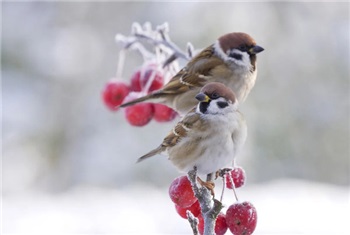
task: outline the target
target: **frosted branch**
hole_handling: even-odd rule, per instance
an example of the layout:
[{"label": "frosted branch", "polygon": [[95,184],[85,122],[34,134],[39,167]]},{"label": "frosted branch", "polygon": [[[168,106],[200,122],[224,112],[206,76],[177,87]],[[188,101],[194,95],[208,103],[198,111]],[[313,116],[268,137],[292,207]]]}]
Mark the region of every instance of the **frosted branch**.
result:
[{"label": "frosted branch", "polygon": [[160,48],[167,56],[163,63],[163,67],[168,65],[177,59],[180,58],[187,60],[189,60],[193,57],[194,53],[194,49],[192,44],[188,43],[186,50],[186,52],[182,51],[176,44],[172,42],[169,36],[169,27],[167,23],[157,26],[155,30],[152,29],[152,25],[148,22],[142,26],[136,22],[132,24],[131,36],[125,36],[118,33],[115,38],[118,43],[121,43],[123,49],[136,49],[145,57],[155,56],[154,53],[149,52],[142,44],[141,41],[146,41],[151,44],[156,48]]},{"label": "frosted branch", "polygon": [[214,198],[211,194],[210,190],[209,190],[205,187],[200,186],[197,182],[197,173],[196,168],[188,172],[188,177],[191,183],[191,185],[195,195],[197,198],[200,204],[202,212],[202,214],[204,222],[204,235],[214,235],[215,221],[218,215],[223,207],[221,202]]},{"label": "frosted branch", "polygon": [[189,222],[191,226],[193,233],[193,235],[197,235],[199,234],[198,229],[198,220],[188,209],[186,213],[186,214]]}]

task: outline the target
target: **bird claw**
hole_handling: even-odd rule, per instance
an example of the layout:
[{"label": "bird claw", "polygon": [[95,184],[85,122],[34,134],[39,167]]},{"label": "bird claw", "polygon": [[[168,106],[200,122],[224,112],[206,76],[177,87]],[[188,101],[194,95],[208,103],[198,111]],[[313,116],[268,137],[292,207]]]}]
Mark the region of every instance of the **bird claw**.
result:
[{"label": "bird claw", "polygon": [[211,193],[213,197],[215,197],[215,193],[214,191],[215,185],[215,183],[211,181],[204,181],[198,177],[197,176],[197,180],[200,185],[208,189]]},{"label": "bird claw", "polygon": [[221,169],[217,171],[216,170],[215,176],[215,180],[219,177],[224,177],[225,175],[226,174],[231,171],[232,171],[232,168],[224,168],[222,169]]}]

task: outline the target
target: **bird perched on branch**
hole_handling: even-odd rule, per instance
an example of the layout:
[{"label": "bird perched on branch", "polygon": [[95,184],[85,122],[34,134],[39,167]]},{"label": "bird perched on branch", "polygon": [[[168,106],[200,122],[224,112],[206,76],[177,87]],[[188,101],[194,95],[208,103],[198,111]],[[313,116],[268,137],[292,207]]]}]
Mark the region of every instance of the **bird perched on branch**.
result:
[{"label": "bird perched on branch", "polygon": [[257,75],[257,54],[264,50],[262,47],[258,46],[252,37],[245,33],[236,32],[221,36],[217,41],[202,51],[189,61],[187,65],[182,69],[162,88],[147,95],[121,105],[121,107],[124,107],[145,101],[150,102],[162,103],[174,109],[181,114],[185,114],[193,108],[197,102],[194,97],[204,85],[210,82],[219,82],[224,84],[233,90],[239,102],[243,103],[255,83]]},{"label": "bird perched on branch", "polygon": [[[232,90],[221,83],[213,82],[205,85],[195,97],[199,101],[198,105],[184,116],[164,139],[162,143],[156,148],[138,159],[139,162],[160,153],[167,152],[169,159],[181,172],[187,172],[196,168],[198,173],[211,176],[220,169],[226,167],[231,166],[234,159],[238,152],[242,147],[246,139],[247,131],[246,123],[244,117],[238,110],[238,102]],[[205,186],[211,188],[210,183]]]}]

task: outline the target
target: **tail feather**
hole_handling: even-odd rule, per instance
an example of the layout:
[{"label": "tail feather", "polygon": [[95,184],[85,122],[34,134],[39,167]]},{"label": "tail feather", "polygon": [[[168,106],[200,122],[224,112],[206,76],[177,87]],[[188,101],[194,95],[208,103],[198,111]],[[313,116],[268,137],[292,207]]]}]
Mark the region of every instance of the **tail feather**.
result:
[{"label": "tail feather", "polygon": [[[153,92],[155,93],[151,93],[145,96],[140,97],[138,98],[122,104],[121,103],[120,107],[125,107],[129,106],[145,101],[154,102],[154,99],[158,99],[164,97],[162,96],[166,95],[160,92]],[[158,102],[160,102],[159,100]]]},{"label": "tail feather", "polygon": [[161,145],[159,147],[142,156],[137,160],[137,164],[138,163],[157,154],[158,154],[162,153],[165,149],[165,147]]},{"label": "tail feather", "polygon": [[149,93],[149,95],[144,96],[133,100],[122,104],[121,103],[120,107],[125,107],[133,105],[137,103],[139,103],[149,99],[153,98],[151,93],[150,95]]}]

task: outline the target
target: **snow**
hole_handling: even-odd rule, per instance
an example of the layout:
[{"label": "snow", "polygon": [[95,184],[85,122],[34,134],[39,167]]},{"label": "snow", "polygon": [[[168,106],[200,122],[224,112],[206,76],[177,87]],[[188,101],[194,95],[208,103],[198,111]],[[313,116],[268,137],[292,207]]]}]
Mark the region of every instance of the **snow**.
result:
[{"label": "snow", "polygon": [[[150,185],[134,185],[124,189],[81,186],[60,194],[51,194],[40,192],[29,192],[18,194],[7,193],[2,195],[2,234],[102,234],[191,234],[191,228],[187,221],[178,216],[168,194],[168,188],[155,188]],[[350,234],[348,218],[350,218],[349,195],[349,188],[312,182],[284,179],[263,184],[249,185],[237,190],[240,201],[250,201],[256,207],[258,215],[258,222],[255,234]],[[232,192],[226,191],[224,197],[225,211],[234,201],[234,196]]]}]

